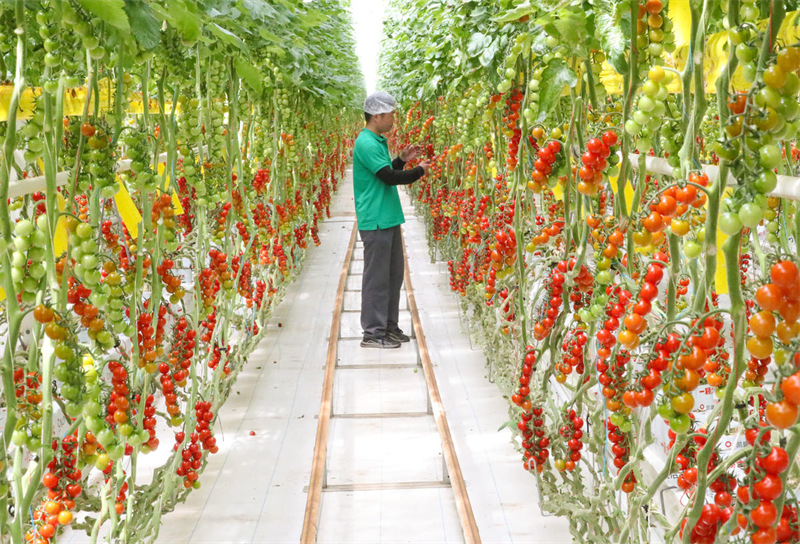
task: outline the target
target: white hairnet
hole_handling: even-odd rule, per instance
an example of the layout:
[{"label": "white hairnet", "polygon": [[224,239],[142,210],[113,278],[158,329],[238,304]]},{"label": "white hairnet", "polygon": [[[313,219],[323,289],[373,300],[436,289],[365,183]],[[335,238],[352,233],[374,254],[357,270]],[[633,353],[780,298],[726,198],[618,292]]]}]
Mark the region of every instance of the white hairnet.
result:
[{"label": "white hairnet", "polygon": [[393,112],[396,108],[396,100],[389,93],[382,91],[378,91],[368,96],[365,101],[364,106],[364,111],[369,114],[374,115]]}]

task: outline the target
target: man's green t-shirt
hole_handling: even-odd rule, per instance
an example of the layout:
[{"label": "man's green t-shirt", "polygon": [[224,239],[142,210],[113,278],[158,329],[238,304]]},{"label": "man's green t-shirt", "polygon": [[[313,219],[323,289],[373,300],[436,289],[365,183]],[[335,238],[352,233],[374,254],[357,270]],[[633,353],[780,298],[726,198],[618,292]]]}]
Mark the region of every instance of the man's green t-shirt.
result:
[{"label": "man's green t-shirt", "polygon": [[385,167],[393,167],[389,152],[386,138],[378,135],[368,129],[364,128],[355,143],[353,158],[353,173],[355,206],[358,225],[359,230],[373,230],[390,228],[404,223],[404,217],[398,193],[397,187],[388,185],[378,179],[376,173]]}]

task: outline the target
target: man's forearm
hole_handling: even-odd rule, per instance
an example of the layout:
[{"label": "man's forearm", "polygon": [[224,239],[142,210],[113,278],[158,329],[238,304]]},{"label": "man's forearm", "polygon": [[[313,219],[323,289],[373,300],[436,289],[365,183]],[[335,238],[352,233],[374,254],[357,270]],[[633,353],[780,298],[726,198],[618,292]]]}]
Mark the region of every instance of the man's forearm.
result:
[{"label": "man's forearm", "polygon": [[395,170],[403,170],[404,167],[407,161],[403,161],[399,156],[393,160],[392,163],[392,169]]},{"label": "man's forearm", "polygon": [[410,170],[396,170],[392,169],[387,166],[380,170],[376,175],[380,181],[390,186],[405,185],[409,185],[424,176],[425,172],[421,166],[418,166]]}]

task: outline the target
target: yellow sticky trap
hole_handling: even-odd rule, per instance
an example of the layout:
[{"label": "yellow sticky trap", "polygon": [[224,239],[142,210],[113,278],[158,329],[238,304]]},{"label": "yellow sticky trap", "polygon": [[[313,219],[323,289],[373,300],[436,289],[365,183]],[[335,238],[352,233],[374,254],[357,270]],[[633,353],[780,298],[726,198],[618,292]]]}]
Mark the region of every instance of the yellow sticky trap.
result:
[{"label": "yellow sticky trap", "polygon": [[172,202],[175,215],[181,215],[185,213],[184,210],[176,193],[173,190],[172,195]]},{"label": "yellow sticky trap", "polygon": [[[729,237],[721,231],[718,226],[717,231],[716,250],[715,290],[717,294],[729,294],[729,289],[726,271],[726,266],[722,246]],[[727,187],[723,194],[723,199],[731,197],[733,193],[733,188]],[[707,202],[705,207],[707,208]]]},{"label": "yellow sticky trap", "polygon": [[127,189],[121,179],[117,176],[117,182],[119,186],[119,190],[114,198],[118,211],[123,222],[131,236],[134,240],[138,239],[138,227],[142,220],[142,217]]},{"label": "yellow sticky trap", "polygon": [[552,189],[553,194],[555,199],[558,201],[562,201],[563,199],[564,193],[562,185],[558,182]]},{"label": "yellow sticky trap", "polygon": [[689,5],[689,0],[671,0],[669,7],[669,16],[673,23],[673,31],[675,38],[676,49],[681,46],[688,45],[691,37],[691,13]]},{"label": "yellow sticky trap", "polygon": [[[625,191],[625,198],[627,210],[630,215],[632,209],[633,199],[635,195],[635,191],[631,182],[630,184],[626,184]],[[619,193],[619,185],[618,176],[609,177],[609,179],[613,192],[615,196]]]},{"label": "yellow sticky trap", "polygon": [[[67,217],[62,215],[57,221],[53,243],[55,256],[57,257],[67,250],[68,242]],[[66,209],[66,201],[61,193],[57,193],[57,203],[59,211],[62,212]]]}]

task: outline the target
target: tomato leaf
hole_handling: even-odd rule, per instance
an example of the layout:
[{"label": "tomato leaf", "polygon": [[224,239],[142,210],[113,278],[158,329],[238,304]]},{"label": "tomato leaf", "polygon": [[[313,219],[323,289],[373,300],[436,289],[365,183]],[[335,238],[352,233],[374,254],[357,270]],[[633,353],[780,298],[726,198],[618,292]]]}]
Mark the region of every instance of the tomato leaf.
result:
[{"label": "tomato leaf", "polygon": [[527,15],[529,16],[541,10],[540,6],[535,6],[531,5],[530,1],[527,1],[522,4],[512,9],[497,17],[493,18],[494,21],[498,23],[507,23],[516,21]]},{"label": "tomato leaf", "polygon": [[155,4],[151,5],[152,10],[160,17],[173,25],[183,36],[187,41],[192,42],[196,41],[200,38],[202,25],[202,19],[196,14],[188,9],[183,0],[172,0],[167,2],[165,7]]},{"label": "tomato leaf", "polygon": [[490,36],[487,36],[480,32],[476,32],[472,34],[467,45],[467,54],[471,57],[475,57],[481,54],[487,46],[491,43],[492,39]]},{"label": "tomato leaf", "polygon": [[130,21],[131,31],[134,37],[140,44],[143,48],[147,50],[155,48],[160,42],[160,31],[161,23],[155,16],[149,5],[140,0],[126,0],[125,10]]},{"label": "tomato leaf", "polygon": [[215,23],[211,23],[207,28],[220,40],[240,49],[245,52],[249,53],[249,49],[243,40],[232,32]]},{"label": "tomato leaf", "polygon": [[578,83],[578,78],[576,73],[561,61],[552,61],[543,72],[540,87],[539,115],[536,122],[542,122],[557,104],[561,96],[565,86],[574,86]]},{"label": "tomato leaf", "polygon": [[259,69],[247,61],[239,57],[236,62],[236,71],[245,83],[260,95],[263,91],[263,75]]},{"label": "tomato leaf", "polygon": [[484,50],[479,59],[482,66],[487,67],[491,65],[500,49],[499,39],[495,38]]},{"label": "tomato leaf", "polygon": [[596,15],[597,29],[601,39],[601,44],[609,63],[618,73],[623,74],[627,73],[629,68],[626,55],[629,41],[626,37],[620,25],[620,21],[613,15],[605,12],[601,12]]},{"label": "tomato leaf", "polygon": [[110,25],[124,32],[130,32],[131,28],[125,10],[125,4],[124,0],[78,0],[78,3],[86,10],[95,15]]}]

